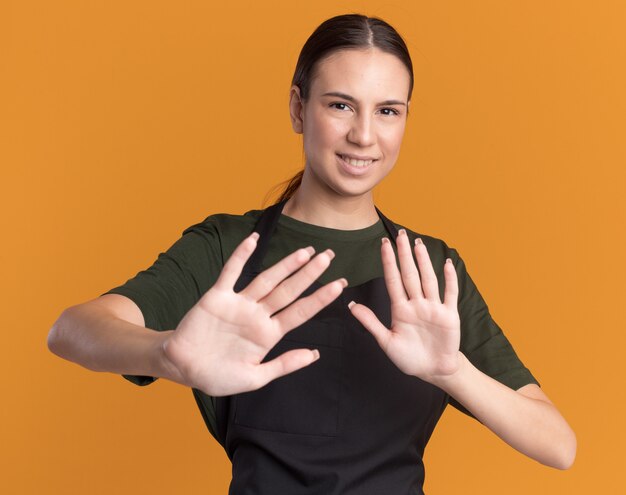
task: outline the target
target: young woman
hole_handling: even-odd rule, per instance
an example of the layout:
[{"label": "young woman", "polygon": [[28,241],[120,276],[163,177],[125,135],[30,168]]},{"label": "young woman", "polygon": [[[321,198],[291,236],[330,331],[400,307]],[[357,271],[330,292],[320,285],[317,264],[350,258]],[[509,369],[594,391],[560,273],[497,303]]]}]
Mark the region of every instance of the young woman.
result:
[{"label": "young woman", "polygon": [[161,377],[191,387],[208,428],[225,449],[234,466],[230,493],[346,494],[421,493],[424,477],[422,458],[425,445],[448,402],[479,420],[514,448],[547,465],[563,469],[572,465],[576,449],[575,435],[516,354],[490,314],[457,252],[438,239],[417,233],[391,222],[375,207],[371,191],[392,169],[400,151],[413,85],[412,61],[399,34],[384,21],[359,15],[344,15],[327,20],[310,36],[299,57],[290,94],[290,114],[294,132],[303,134],[306,164],[274,206],[240,215],[215,214],[185,230],[182,237],[148,269],[94,300],[66,309],[50,331],[49,346],[53,352],[93,370],[119,373],[141,386]]}]

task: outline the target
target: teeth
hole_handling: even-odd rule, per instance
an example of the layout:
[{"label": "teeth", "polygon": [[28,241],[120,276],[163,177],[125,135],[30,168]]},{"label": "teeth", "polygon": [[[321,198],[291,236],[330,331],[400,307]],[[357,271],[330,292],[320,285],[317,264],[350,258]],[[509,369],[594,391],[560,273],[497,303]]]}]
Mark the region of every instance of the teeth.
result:
[{"label": "teeth", "polygon": [[358,167],[365,167],[370,165],[373,161],[374,160],[358,160],[349,158],[343,155],[340,156],[343,160],[351,165]]}]

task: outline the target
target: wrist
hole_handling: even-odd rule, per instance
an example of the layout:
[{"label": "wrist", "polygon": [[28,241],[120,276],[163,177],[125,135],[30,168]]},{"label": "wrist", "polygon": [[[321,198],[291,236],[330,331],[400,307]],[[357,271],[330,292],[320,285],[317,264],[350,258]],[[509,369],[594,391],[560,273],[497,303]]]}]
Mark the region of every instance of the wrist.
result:
[{"label": "wrist", "polygon": [[174,330],[155,332],[154,346],[152,354],[154,361],[155,374],[154,375],[183,385],[187,385],[177,367],[170,360],[165,350],[168,342]]},{"label": "wrist", "polygon": [[449,373],[436,375],[427,380],[432,384],[440,388],[451,395],[450,392],[456,388],[466,375],[472,365],[462,352],[458,351],[456,357],[457,361],[457,365],[455,370]]}]

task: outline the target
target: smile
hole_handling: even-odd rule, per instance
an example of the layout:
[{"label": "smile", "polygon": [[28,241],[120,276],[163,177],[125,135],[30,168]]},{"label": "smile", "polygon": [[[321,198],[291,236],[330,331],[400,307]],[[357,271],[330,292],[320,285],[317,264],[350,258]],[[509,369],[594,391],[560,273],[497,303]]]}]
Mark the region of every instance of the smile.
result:
[{"label": "smile", "polygon": [[339,166],[343,173],[349,176],[354,177],[364,176],[369,174],[371,164],[379,160],[368,157],[361,157],[366,159],[357,158],[337,153],[336,154]]},{"label": "smile", "polygon": [[376,159],[369,159],[365,160],[357,159],[352,158],[346,155],[337,154],[343,161],[355,167],[362,168],[364,168],[372,164],[375,160]]}]

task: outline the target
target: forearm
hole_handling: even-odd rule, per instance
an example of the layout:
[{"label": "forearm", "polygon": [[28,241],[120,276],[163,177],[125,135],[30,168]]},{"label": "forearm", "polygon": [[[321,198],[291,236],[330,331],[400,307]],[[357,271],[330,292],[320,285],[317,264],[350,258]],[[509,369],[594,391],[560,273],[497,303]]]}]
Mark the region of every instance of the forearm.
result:
[{"label": "forearm", "polygon": [[515,449],[546,465],[561,469],[568,469],[573,462],[576,451],[576,436],[555,406],[548,401],[527,397],[493,379],[473,366],[463,354],[459,352],[460,358],[460,368],[455,374],[445,379],[440,379],[432,382],[453,397],[477,418],[482,423]]},{"label": "forearm", "polygon": [[164,356],[162,344],[172,331],[158,332],[120,319],[104,308],[93,305],[78,305],[65,310],[54,324],[48,336],[48,347],[54,354],[94,371],[106,371],[119,374],[139,375],[165,378],[178,383],[184,384],[177,370],[170,366]]}]

